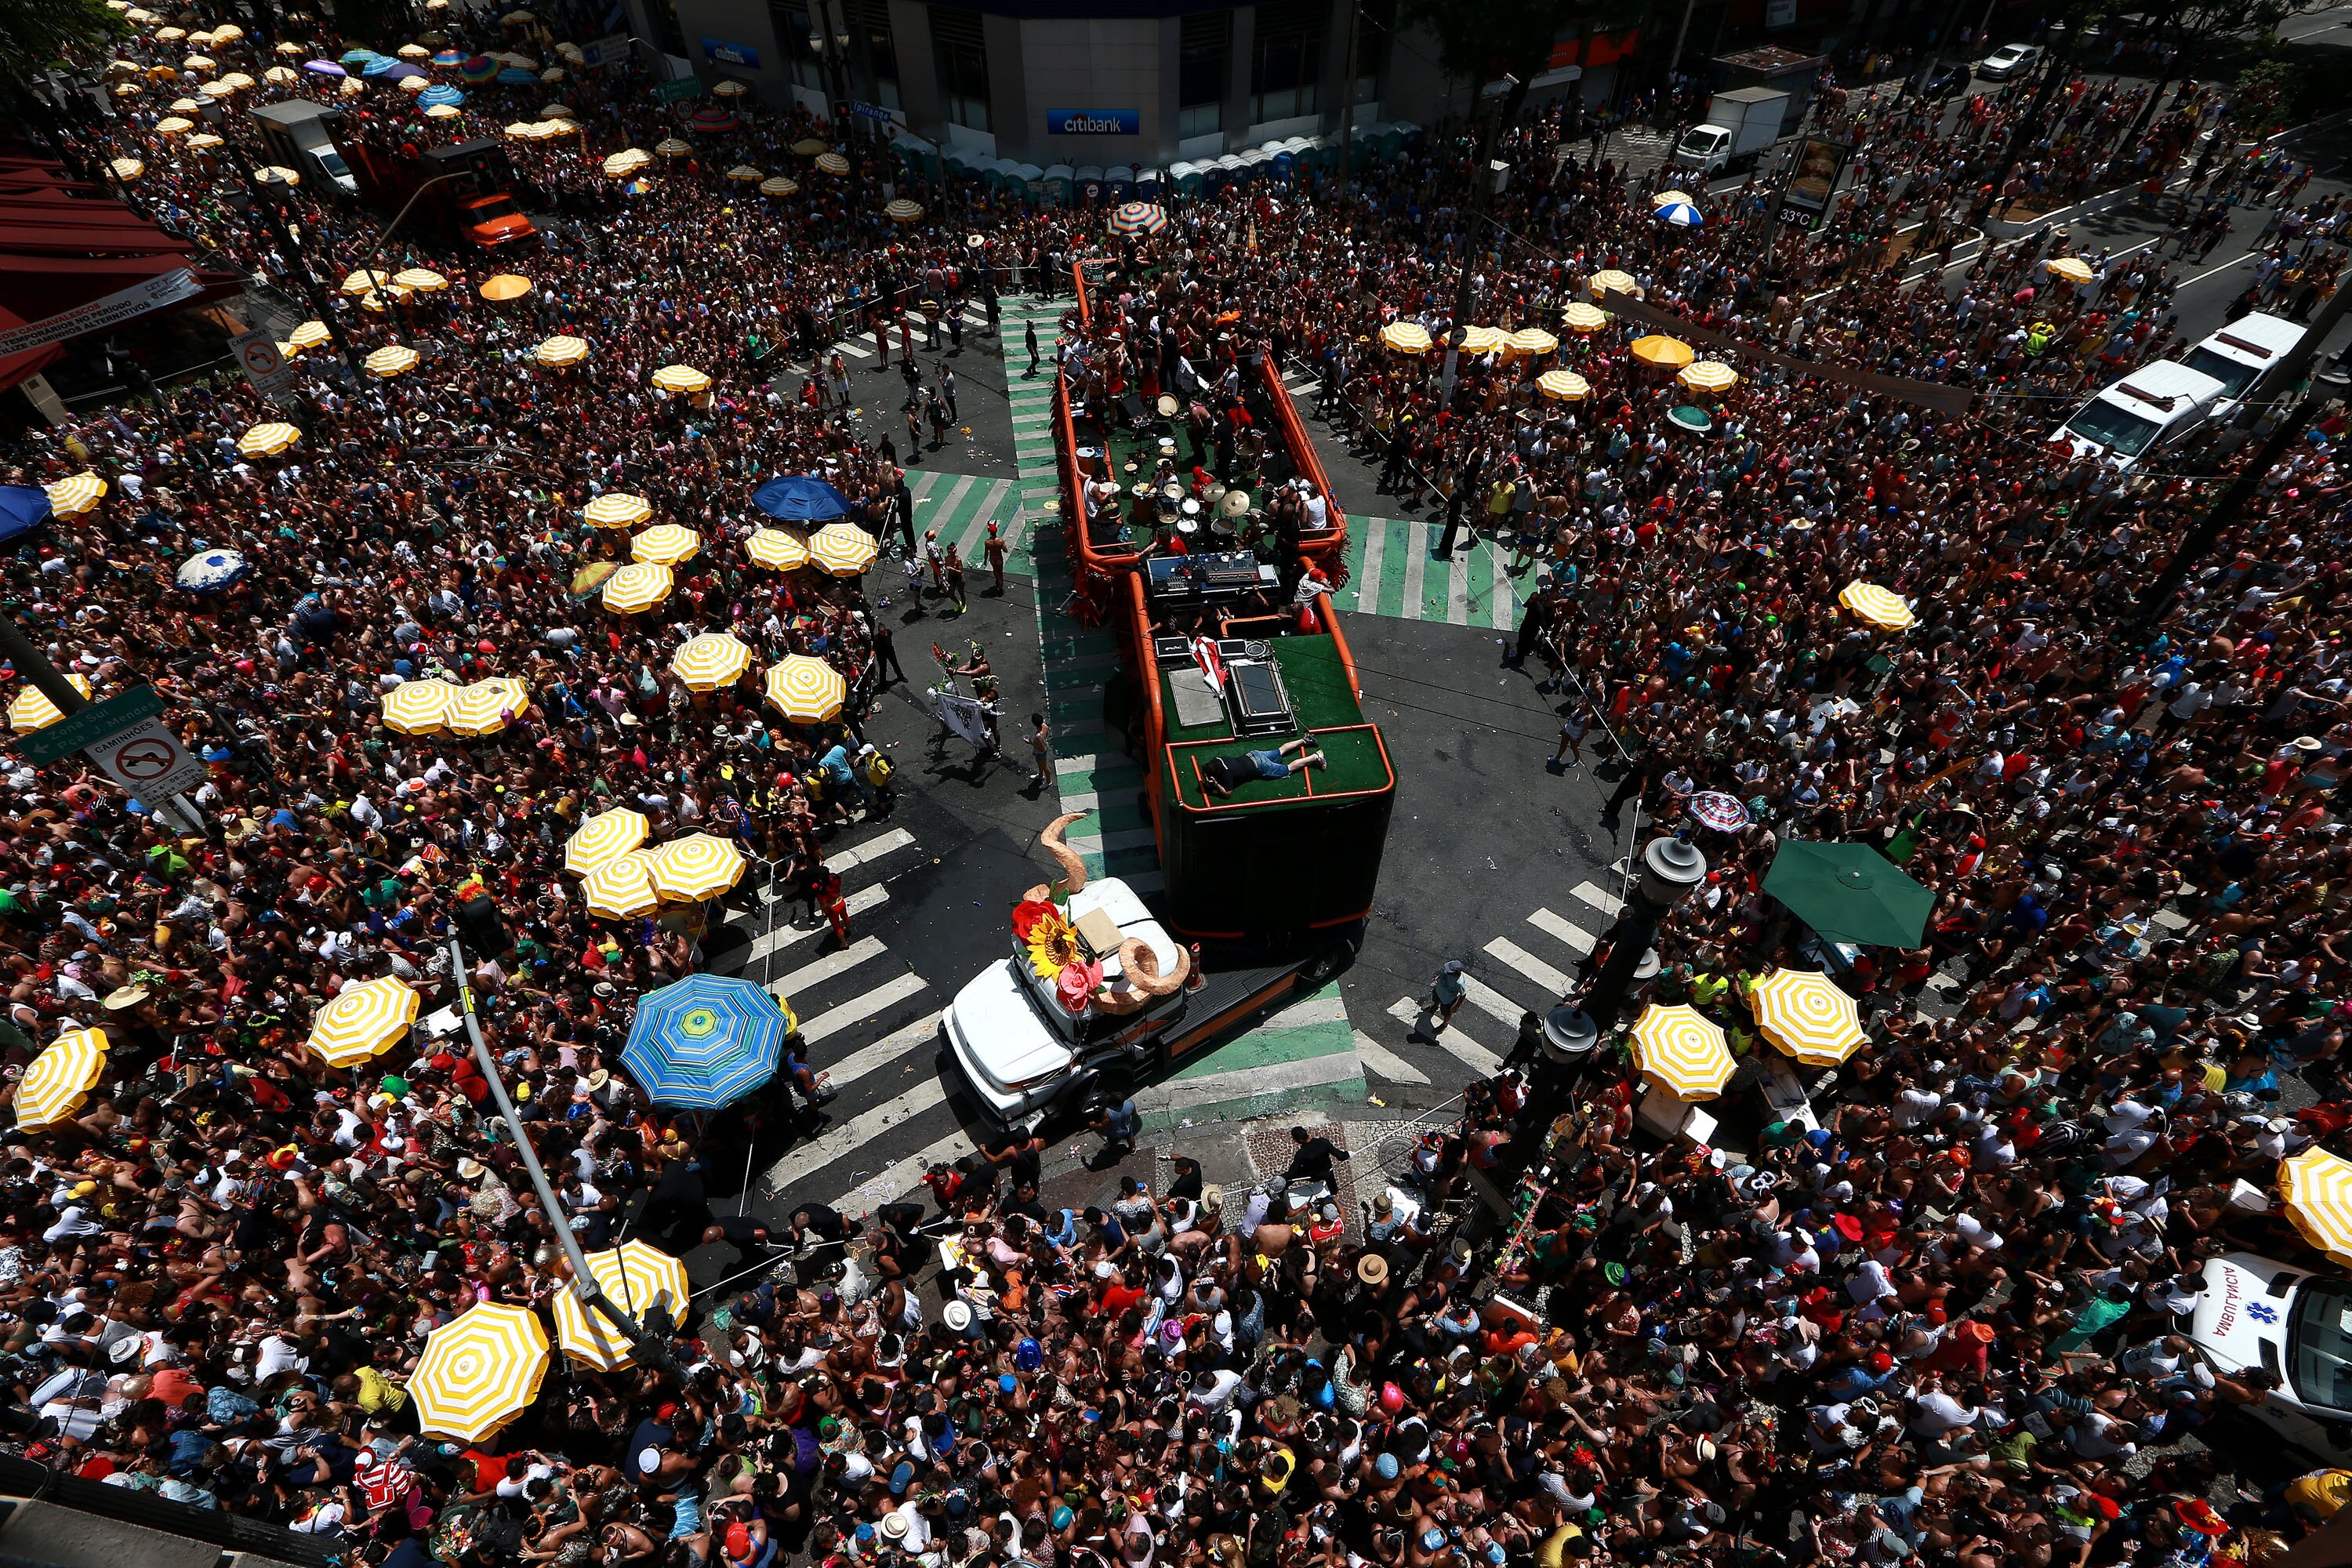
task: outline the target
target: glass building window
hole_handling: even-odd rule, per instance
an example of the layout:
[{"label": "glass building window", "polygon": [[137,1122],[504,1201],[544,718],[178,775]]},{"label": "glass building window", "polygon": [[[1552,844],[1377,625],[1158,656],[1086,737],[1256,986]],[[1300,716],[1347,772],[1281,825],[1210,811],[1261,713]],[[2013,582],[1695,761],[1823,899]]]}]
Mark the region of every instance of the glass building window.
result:
[{"label": "glass building window", "polygon": [[1188,15],[1181,18],[1179,73],[1179,137],[1189,138],[1222,131],[1222,110],[1227,76],[1231,35],[1231,13],[1227,9]]},{"label": "glass building window", "polygon": [[1319,83],[1328,9],[1326,0],[1278,0],[1256,6],[1252,68],[1253,119],[1258,124],[1318,113]]},{"label": "glass building window", "polygon": [[829,98],[829,89],[824,79],[818,37],[806,5],[796,0],[770,0],[769,9],[772,26],[794,85]]},{"label": "glass building window", "polygon": [[644,0],[644,6],[653,35],[665,53],[680,58],[687,57],[687,46],[674,0]]},{"label": "glass building window", "polygon": [[980,13],[957,7],[932,5],[929,9],[935,69],[940,89],[942,111],[947,121],[983,133],[991,130],[988,66],[983,28]]},{"label": "glass building window", "polygon": [[881,108],[902,109],[896,47],[886,0],[843,0],[852,39],[849,57],[854,68],[861,73],[871,71],[876,101]]}]

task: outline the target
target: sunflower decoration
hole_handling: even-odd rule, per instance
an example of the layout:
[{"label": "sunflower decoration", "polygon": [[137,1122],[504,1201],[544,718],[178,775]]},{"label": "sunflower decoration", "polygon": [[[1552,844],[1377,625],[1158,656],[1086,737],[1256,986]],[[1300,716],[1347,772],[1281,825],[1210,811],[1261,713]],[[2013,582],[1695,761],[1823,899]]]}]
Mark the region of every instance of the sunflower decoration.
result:
[{"label": "sunflower decoration", "polygon": [[1040,978],[1054,983],[1058,1000],[1072,1014],[1084,1013],[1102,980],[1102,963],[1089,957],[1063,909],[1044,900],[1025,900],[1014,909],[1013,920],[1016,938],[1024,948],[1034,973]]}]

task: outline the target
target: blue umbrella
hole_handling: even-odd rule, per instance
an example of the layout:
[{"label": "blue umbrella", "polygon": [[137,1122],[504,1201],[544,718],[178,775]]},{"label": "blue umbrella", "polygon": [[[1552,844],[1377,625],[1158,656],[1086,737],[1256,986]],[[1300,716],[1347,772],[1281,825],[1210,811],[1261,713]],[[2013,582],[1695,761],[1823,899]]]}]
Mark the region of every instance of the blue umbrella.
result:
[{"label": "blue umbrella", "polygon": [[[403,63],[391,57],[382,56],[373,56],[360,63],[362,76],[371,79],[379,79],[389,75]],[[350,56],[345,56],[345,63],[350,64]]]},{"label": "blue umbrella", "polygon": [[533,85],[540,79],[532,72],[515,67],[507,67],[498,72],[495,80],[500,83],[514,85]]},{"label": "blue umbrella", "polygon": [[641,996],[621,1058],[653,1103],[676,1109],[711,1110],[721,1109],[768,1081],[777,1069],[786,1025],[782,1008],[774,997],[751,981],[701,973]]},{"label": "blue umbrella", "polygon": [[419,103],[426,107],[443,106],[460,107],[465,101],[464,94],[457,89],[443,84],[437,84],[425,89],[417,95]]},{"label": "blue umbrella", "polygon": [[431,63],[436,67],[450,68],[462,64],[467,57],[458,51],[452,49],[445,49],[436,53],[431,57]]},{"label": "blue umbrella", "polygon": [[175,582],[183,590],[200,595],[223,591],[242,580],[248,571],[248,561],[240,552],[231,550],[214,548],[203,551],[184,563],[175,574]]},{"label": "blue umbrella", "polygon": [[1676,226],[1696,227],[1703,224],[1703,216],[1696,206],[1686,202],[1672,202],[1659,208],[1655,215],[1662,221]]},{"label": "blue umbrella", "polygon": [[799,475],[778,478],[761,487],[752,497],[755,505],[772,517],[789,521],[826,521],[845,516],[851,508],[848,500],[832,485],[812,476]]},{"label": "blue umbrella", "polygon": [[373,60],[382,58],[373,51],[363,48],[354,47],[340,57],[341,61],[345,67],[356,64],[363,66]]},{"label": "blue umbrella", "polygon": [[49,520],[54,510],[47,492],[39,487],[0,486],[0,542],[15,537]]},{"label": "blue umbrella", "polygon": [[395,60],[389,70],[383,73],[383,79],[394,82],[427,77],[428,73],[421,68],[408,62]]},{"label": "blue umbrella", "polygon": [[342,65],[322,59],[315,59],[306,63],[304,68],[310,72],[334,78],[345,78],[350,74]]}]

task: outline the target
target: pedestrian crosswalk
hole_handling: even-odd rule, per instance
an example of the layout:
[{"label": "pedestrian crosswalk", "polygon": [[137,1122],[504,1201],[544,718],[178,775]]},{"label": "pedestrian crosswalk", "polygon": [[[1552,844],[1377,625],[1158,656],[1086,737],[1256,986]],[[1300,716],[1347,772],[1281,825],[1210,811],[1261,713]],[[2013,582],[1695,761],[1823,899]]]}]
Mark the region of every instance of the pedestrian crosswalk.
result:
[{"label": "pedestrian crosswalk", "polygon": [[[871,331],[860,326],[856,331],[839,338],[824,352],[827,356],[838,351],[846,362],[882,368],[880,362],[888,356],[877,354]],[[967,332],[988,331],[986,310],[976,302],[965,302],[959,316]],[[912,322],[918,349],[927,352],[928,333],[920,319],[916,317]],[[899,329],[892,327],[888,339],[895,353],[901,342]],[[944,334],[947,326],[943,319],[940,329]]]},{"label": "pedestrian crosswalk", "polygon": [[988,525],[993,521],[1011,550],[1022,538],[1024,514],[1018,481],[939,470],[908,470],[906,477],[914,500],[913,526],[919,542],[929,531],[937,531],[942,550],[953,542],[980,586],[986,584],[988,569],[985,547]]},{"label": "pedestrian crosswalk", "polygon": [[1471,1076],[1486,1077],[1498,1071],[1528,1012],[1542,1014],[1578,984],[1577,968],[1612,925],[1622,902],[1613,888],[1624,872],[1622,859],[1612,870],[1570,887],[1553,907],[1537,907],[1509,930],[1496,932],[1465,961],[1465,1002],[1442,1030],[1428,1008],[1428,992],[1398,996],[1356,1039],[1357,1056],[1371,1080],[1448,1089]]},{"label": "pedestrian crosswalk", "polygon": [[[1342,612],[1504,630],[1514,630],[1533,576],[1508,575],[1509,552],[1466,528],[1457,535],[1451,562],[1433,559],[1444,531],[1442,517],[1430,521],[1350,512],[1345,558],[1349,579],[1332,601]],[[1283,378],[1303,416],[1310,414],[1317,399],[1318,381],[1310,372],[1293,366]],[[1339,440],[1338,432],[1327,425],[1321,439]]]}]

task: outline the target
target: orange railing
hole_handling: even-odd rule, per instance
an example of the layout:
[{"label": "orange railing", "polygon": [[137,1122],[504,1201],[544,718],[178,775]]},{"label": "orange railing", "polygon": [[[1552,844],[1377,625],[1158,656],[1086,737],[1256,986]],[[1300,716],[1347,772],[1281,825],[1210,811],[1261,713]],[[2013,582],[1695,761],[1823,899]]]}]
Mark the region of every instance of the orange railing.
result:
[{"label": "orange railing", "polygon": [[1351,650],[1328,593],[1317,595],[1319,618],[1324,627],[1333,639],[1335,649],[1346,672],[1351,690],[1360,704],[1362,700],[1362,688]]},{"label": "orange railing", "polygon": [[1145,701],[1144,743],[1145,795],[1153,819],[1155,837],[1164,843],[1165,835],[1160,815],[1158,767],[1165,735],[1165,724],[1143,573],[1134,572],[1127,574],[1130,612],[1130,643],[1136,658],[1137,674]]},{"label": "orange railing", "polygon": [[1276,418],[1300,473],[1325,500],[1329,526],[1318,537],[1301,542],[1300,553],[1321,567],[1336,584],[1344,585],[1347,574],[1343,561],[1349,523],[1288,391],[1272,353],[1260,357],[1259,367]]}]

